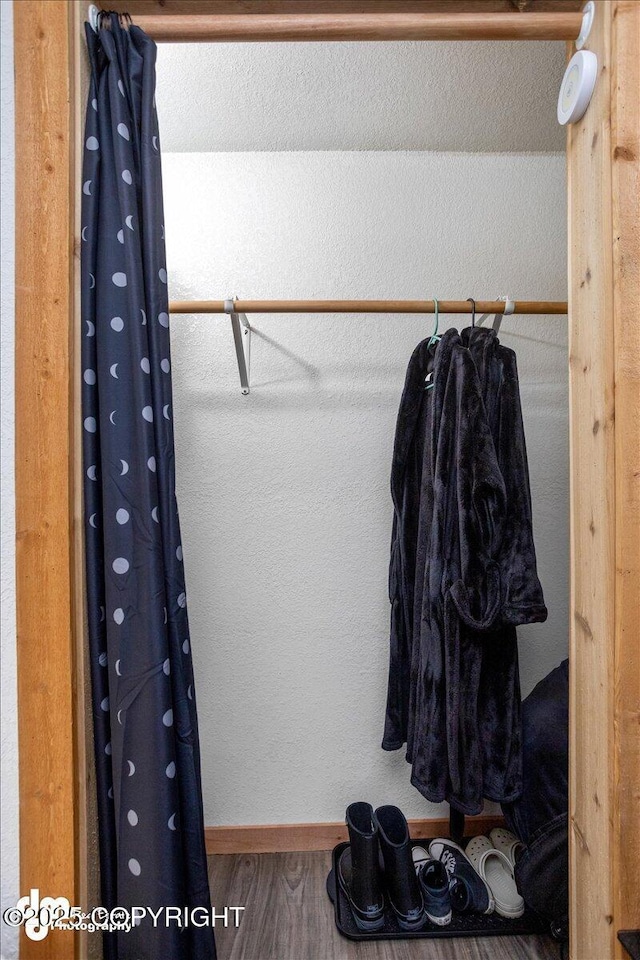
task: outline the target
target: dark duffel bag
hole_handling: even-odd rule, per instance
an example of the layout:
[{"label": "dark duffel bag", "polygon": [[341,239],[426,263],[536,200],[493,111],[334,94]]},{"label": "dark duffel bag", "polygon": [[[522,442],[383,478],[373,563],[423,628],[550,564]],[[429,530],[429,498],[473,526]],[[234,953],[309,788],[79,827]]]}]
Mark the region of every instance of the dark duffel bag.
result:
[{"label": "dark duffel bag", "polygon": [[568,814],[561,814],[539,830],[518,859],[515,868],[515,877],[518,888],[528,906],[549,921],[552,934],[559,940],[568,941]]},{"label": "dark duffel bag", "polygon": [[523,703],[523,793],[517,802],[502,805],[507,825],[525,845],[525,850],[518,859],[515,870],[517,886],[526,904],[547,920],[554,935],[561,940],[568,939],[568,707],[569,687],[568,661],[565,660],[539,683]]}]

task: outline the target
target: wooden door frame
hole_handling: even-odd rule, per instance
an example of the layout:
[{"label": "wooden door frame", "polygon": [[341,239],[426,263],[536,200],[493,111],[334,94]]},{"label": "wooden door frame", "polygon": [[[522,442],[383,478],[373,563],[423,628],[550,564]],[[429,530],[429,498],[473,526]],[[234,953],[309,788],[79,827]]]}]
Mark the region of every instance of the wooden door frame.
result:
[{"label": "wooden door frame", "polygon": [[625,954],[615,937],[618,930],[640,928],[640,900],[637,896],[637,872],[640,861],[640,738],[637,731],[640,712],[640,369],[639,119],[640,115],[640,4],[624,0],[614,3],[600,2],[587,46],[598,55],[599,72],[594,97],[582,121],[568,128],[568,154],[571,554],[570,693],[570,923],[573,960],[596,960]]},{"label": "wooden door frame", "polygon": [[[599,960],[623,956],[614,936],[618,928],[640,926],[634,883],[640,853],[638,836],[640,669],[638,634],[640,497],[639,410],[640,358],[638,220],[633,215],[638,187],[638,46],[640,7],[634,0],[597,1],[596,25],[588,46],[599,55],[600,73],[595,97],[584,119],[569,130],[569,296],[571,467],[571,784],[570,813],[571,955],[574,960]],[[20,0],[14,4],[16,100],[16,532],[21,896],[36,886],[43,895],[66,896],[75,904],[96,904],[89,864],[95,864],[95,817],[90,813],[93,794],[84,619],[78,285],[80,165],[85,59],[80,26],[86,4],[73,0]],[[26,959],[86,956],[86,939],[56,930],[40,943],[23,938],[21,955]],[[114,5],[148,15],[156,8],[150,0]],[[389,0],[371,0],[370,7],[394,9]],[[339,7],[339,0],[317,0],[324,9]],[[261,0],[262,7],[276,8],[279,0]],[[162,7],[165,17],[177,4],[165,2]]]}]

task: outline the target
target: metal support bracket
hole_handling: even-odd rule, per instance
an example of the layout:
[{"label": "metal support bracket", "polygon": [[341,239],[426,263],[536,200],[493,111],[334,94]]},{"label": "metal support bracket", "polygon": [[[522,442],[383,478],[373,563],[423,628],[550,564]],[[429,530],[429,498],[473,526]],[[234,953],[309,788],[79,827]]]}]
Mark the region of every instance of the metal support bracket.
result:
[{"label": "metal support bracket", "polygon": [[251,327],[245,314],[235,312],[233,299],[227,299],[224,304],[225,311],[230,317],[233,335],[242,394],[247,396],[250,392],[250,358],[251,336]]}]

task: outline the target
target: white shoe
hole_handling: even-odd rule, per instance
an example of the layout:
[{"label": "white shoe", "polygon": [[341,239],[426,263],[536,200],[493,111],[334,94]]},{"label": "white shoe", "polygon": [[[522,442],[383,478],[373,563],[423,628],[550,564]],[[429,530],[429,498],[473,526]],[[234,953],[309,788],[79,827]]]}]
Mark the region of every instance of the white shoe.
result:
[{"label": "white shoe", "polygon": [[490,831],[489,837],[494,847],[505,855],[511,864],[514,869],[517,857],[520,851],[525,849],[525,845],[511,832],[503,828],[495,828]]},{"label": "white shoe", "polygon": [[412,847],[412,857],[415,869],[417,874],[419,871],[421,866],[428,860],[432,859],[428,851],[422,846],[417,845]]},{"label": "white shoe", "polygon": [[465,850],[466,855],[479,875],[487,884],[495,901],[495,910],[501,916],[511,919],[515,919],[522,916],[524,912],[524,901],[517,889],[511,862],[505,854],[494,847],[488,837],[476,836],[470,841]]}]

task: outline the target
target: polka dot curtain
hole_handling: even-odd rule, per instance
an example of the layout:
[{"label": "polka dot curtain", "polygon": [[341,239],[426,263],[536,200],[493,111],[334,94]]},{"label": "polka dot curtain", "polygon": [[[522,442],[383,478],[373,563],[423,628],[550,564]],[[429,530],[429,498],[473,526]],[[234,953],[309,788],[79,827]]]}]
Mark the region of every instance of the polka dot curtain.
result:
[{"label": "polka dot curtain", "polygon": [[[182,552],[175,486],[169,323],[158,124],[154,99],[156,46],[138,27],[124,25],[114,14],[102,17],[98,34],[86,27],[92,72],[85,128],[82,210],[82,388],[86,529],[86,576],[98,801],[102,897],[105,907],[210,907],[204,836],[198,732]],[[104,935],[107,960],[211,960],[216,954],[211,926],[153,925],[149,916],[130,929]]]}]

